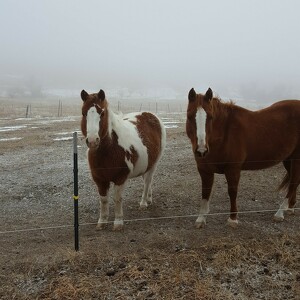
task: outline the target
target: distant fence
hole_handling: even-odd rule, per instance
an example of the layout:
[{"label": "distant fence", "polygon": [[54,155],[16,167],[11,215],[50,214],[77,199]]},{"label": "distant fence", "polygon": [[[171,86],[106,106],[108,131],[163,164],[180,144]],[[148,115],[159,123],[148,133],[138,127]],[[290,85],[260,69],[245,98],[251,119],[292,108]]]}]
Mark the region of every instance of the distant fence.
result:
[{"label": "distant fence", "polygon": [[[18,118],[41,117],[61,117],[66,116],[81,115],[81,102],[80,98],[72,99],[50,99],[44,98],[40,100],[36,99],[33,100],[29,99],[0,99],[0,118],[9,118],[14,117]],[[131,100],[127,99],[115,100],[113,99],[108,101],[110,106],[115,112],[119,111],[125,113],[136,111],[149,111],[155,113],[182,113],[186,111],[187,104],[185,101],[173,100]]]},{"label": "distant fence", "polygon": [[0,99],[0,118],[19,118],[42,117],[60,117],[65,116],[76,115],[80,114],[80,104],[74,105],[71,104],[66,102],[65,104],[63,100],[52,101],[48,104],[44,99],[42,103],[34,102],[26,102],[25,100],[19,101],[16,100],[4,101]]}]

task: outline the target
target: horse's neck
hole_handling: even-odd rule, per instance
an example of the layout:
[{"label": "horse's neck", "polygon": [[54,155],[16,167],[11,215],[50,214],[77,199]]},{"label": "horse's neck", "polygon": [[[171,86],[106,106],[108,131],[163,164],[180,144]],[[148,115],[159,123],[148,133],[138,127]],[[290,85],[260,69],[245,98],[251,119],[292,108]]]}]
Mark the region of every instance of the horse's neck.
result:
[{"label": "horse's neck", "polygon": [[108,107],[107,109],[107,113],[106,120],[105,119],[106,124],[105,126],[106,128],[106,132],[107,136],[111,138],[112,137],[112,133],[116,126],[116,125],[119,121],[120,117],[116,114]]},{"label": "horse's neck", "polygon": [[114,113],[108,108],[107,107],[105,113],[102,118],[101,116],[100,125],[100,139],[103,141],[108,138],[111,138],[112,128],[112,123],[114,119]]},{"label": "horse's neck", "polygon": [[211,142],[215,140],[218,144],[222,139],[226,138],[227,130],[228,126],[230,126],[231,120],[234,115],[233,109],[234,111],[234,109],[233,105],[226,103],[218,102],[216,106],[214,108],[214,115],[212,121],[213,138],[212,138]]},{"label": "horse's neck", "polygon": [[226,103],[223,103],[218,100],[217,99],[213,106],[213,113],[214,117],[213,118],[213,122],[217,124],[223,123],[228,121],[228,118],[230,118],[232,108]]},{"label": "horse's neck", "polygon": [[212,129],[213,127],[214,136],[218,136],[220,138],[226,138],[226,135],[230,132],[234,132],[230,129],[235,128],[241,128],[242,124],[243,124],[242,120],[246,118],[247,119],[250,114],[254,113],[242,107],[236,105],[232,103],[220,103],[219,105],[223,107],[218,107],[218,111],[215,111],[216,113],[213,118]]}]

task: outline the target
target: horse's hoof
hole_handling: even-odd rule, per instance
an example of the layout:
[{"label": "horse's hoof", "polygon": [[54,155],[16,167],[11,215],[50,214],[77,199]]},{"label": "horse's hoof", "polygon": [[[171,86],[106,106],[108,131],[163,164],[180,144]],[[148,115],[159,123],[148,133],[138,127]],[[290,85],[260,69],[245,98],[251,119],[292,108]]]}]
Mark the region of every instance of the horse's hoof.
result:
[{"label": "horse's hoof", "polygon": [[148,206],[147,204],[140,204],[140,210],[147,210]]},{"label": "horse's hoof", "polygon": [[96,227],[97,232],[98,231],[106,229],[108,225],[108,223],[98,223]]},{"label": "horse's hoof", "polygon": [[293,208],[288,208],[286,211],[287,214],[290,215],[295,215],[295,209]]},{"label": "horse's hoof", "polygon": [[147,205],[151,206],[153,204],[153,200],[152,197],[149,197],[147,200]]},{"label": "horse's hoof", "polygon": [[123,230],[124,224],[123,220],[116,220],[114,221],[113,230],[115,231],[119,231]]},{"label": "horse's hoof", "polygon": [[113,231],[122,231],[124,229],[124,225],[122,224],[114,224],[113,229]]},{"label": "horse's hoof", "polygon": [[206,222],[205,221],[197,222],[196,220],[195,224],[195,228],[197,229],[204,228],[206,226]]},{"label": "horse's hoof", "polygon": [[273,219],[274,221],[280,223],[278,222],[283,222],[284,221],[284,217],[282,216],[278,216],[274,215]]},{"label": "horse's hoof", "polygon": [[227,225],[231,227],[232,228],[237,228],[238,227],[238,223],[239,223],[237,219],[234,220],[229,217],[227,221]]}]

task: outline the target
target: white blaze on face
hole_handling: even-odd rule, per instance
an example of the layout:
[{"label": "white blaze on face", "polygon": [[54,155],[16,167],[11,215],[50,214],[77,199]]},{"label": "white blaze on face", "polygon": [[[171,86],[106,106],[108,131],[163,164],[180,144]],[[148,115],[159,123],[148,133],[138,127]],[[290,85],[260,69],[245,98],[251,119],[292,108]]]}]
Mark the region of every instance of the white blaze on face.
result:
[{"label": "white blaze on face", "polygon": [[100,116],[97,111],[95,107],[92,107],[88,110],[87,115],[87,139],[91,142],[95,142],[99,137],[99,128]]},{"label": "white blaze on face", "polygon": [[197,151],[198,151],[202,154],[207,150],[206,143],[206,132],[205,128],[206,120],[206,113],[203,108],[198,108],[196,115],[196,121],[197,137],[198,143],[197,147]]}]

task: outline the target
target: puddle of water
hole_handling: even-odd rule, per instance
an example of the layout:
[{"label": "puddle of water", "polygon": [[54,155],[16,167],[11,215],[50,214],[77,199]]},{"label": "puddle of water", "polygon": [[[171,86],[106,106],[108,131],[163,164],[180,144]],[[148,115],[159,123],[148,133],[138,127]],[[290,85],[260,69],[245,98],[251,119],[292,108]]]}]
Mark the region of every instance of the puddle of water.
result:
[{"label": "puddle of water", "polygon": [[54,119],[40,119],[35,122],[36,124],[40,124],[45,125],[53,123],[58,123],[68,121],[75,121],[77,120],[73,117],[64,117],[66,118]]},{"label": "puddle of water", "polygon": [[165,125],[166,130],[167,129],[172,129],[180,127],[177,125],[170,125],[172,124],[168,125]]},{"label": "puddle of water", "polygon": [[61,132],[57,133],[54,134],[58,135],[71,135],[74,133],[72,132]]},{"label": "puddle of water", "polygon": [[72,137],[62,137],[60,138],[54,138],[53,141],[66,141],[71,140],[74,138]]},{"label": "puddle of water", "polygon": [[0,132],[3,132],[14,131],[24,128],[28,127],[25,125],[20,125],[18,126],[10,126],[0,127]]},{"label": "puddle of water", "polygon": [[13,141],[21,140],[22,138],[15,137],[13,138],[0,138],[0,142]]},{"label": "puddle of water", "polygon": [[172,129],[177,128],[180,126],[177,124],[181,124],[185,122],[183,122],[174,120],[175,119],[169,118],[163,118],[163,124],[164,124],[166,129]]},{"label": "puddle of water", "polygon": [[26,120],[27,121],[31,121],[35,119],[33,118],[18,118],[14,120],[18,121],[22,121]]}]

